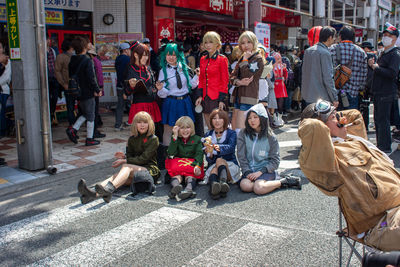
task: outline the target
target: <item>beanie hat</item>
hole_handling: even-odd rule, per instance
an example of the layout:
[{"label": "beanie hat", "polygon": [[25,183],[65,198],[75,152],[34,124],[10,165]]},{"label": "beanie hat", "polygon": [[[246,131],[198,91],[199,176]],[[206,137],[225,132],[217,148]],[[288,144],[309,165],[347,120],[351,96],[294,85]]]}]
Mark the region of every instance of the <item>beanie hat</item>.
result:
[{"label": "beanie hat", "polygon": [[138,193],[142,192],[146,192],[151,195],[155,190],[154,180],[152,176],[150,174],[148,170],[142,170],[144,171],[139,171],[135,172],[133,176],[133,180],[130,187],[131,190],[133,195],[135,195]]},{"label": "beanie hat", "polygon": [[252,111],[256,113],[259,117],[263,117],[268,119],[268,115],[266,110],[263,104],[261,103],[259,103],[251,107],[248,111],[248,112]]}]

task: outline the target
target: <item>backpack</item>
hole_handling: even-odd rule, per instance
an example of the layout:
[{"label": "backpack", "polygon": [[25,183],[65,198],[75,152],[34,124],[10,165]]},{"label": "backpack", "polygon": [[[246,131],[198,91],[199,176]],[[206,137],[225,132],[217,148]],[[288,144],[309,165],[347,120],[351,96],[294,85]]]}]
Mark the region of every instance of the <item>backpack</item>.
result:
[{"label": "backpack", "polygon": [[76,72],[70,76],[70,78],[68,84],[68,90],[65,90],[65,93],[76,97],[80,97],[81,95],[81,89],[79,85],[79,79],[78,75],[85,59],[82,59],[77,68]]}]

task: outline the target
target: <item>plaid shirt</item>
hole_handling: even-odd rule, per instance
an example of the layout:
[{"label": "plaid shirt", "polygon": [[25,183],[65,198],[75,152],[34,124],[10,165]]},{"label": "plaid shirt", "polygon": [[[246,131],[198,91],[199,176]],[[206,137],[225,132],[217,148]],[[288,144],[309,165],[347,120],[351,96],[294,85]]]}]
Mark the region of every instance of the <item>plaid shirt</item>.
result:
[{"label": "plaid shirt", "polygon": [[360,94],[358,93],[363,90],[365,86],[367,75],[367,56],[365,52],[359,47],[350,42],[345,41],[331,46],[330,51],[332,55],[333,65],[336,66],[339,64],[338,60],[339,60],[336,54],[336,46],[339,45],[340,49],[341,59],[340,63],[346,65],[350,63],[351,58],[353,58],[352,66],[349,67],[352,71],[351,76],[349,80],[340,90],[344,90],[345,92],[349,93],[351,97],[356,97]]},{"label": "plaid shirt", "polygon": [[55,77],[55,58],[56,58],[54,49],[50,48],[50,49],[47,53],[47,57],[48,75],[50,77]]}]

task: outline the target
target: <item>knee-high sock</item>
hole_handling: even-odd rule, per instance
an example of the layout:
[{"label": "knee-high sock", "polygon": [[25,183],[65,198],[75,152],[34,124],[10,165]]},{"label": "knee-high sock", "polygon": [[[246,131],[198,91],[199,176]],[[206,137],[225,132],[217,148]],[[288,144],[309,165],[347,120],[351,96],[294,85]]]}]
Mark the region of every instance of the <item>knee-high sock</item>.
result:
[{"label": "knee-high sock", "polygon": [[171,181],[171,186],[174,187],[179,185],[180,184],[178,179],[176,178],[172,178]]},{"label": "knee-high sock", "polygon": [[218,175],[220,179],[221,182],[226,182],[227,180],[227,170],[225,165],[222,165],[218,167]]},{"label": "knee-high sock", "polygon": [[87,121],[87,138],[91,139],[92,137],[93,139],[94,127],[94,121]]},{"label": "knee-high sock", "polygon": [[78,131],[83,123],[85,122],[86,118],[84,116],[80,116],[76,121],[73,126],[74,129]]},{"label": "knee-high sock", "polygon": [[196,179],[191,177],[189,177],[186,182],[186,186],[185,190],[194,190],[196,186],[197,182],[196,184]]}]

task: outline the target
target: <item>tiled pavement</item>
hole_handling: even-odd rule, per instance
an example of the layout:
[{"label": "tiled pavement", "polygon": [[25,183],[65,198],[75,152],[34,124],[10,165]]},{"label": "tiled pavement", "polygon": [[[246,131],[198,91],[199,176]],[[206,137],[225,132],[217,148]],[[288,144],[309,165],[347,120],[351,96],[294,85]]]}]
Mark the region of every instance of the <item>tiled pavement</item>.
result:
[{"label": "tiled pavement", "polygon": [[[98,163],[113,158],[115,152],[120,151],[125,151],[126,143],[130,135],[129,127],[122,131],[114,132],[114,114],[106,110],[102,110],[101,115],[103,121],[103,125],[99,130],[106,134],[106,138],[96,139],[101,141],[100,145],[85,147],[86,129],[86,123],[83,124],[78,134],[80,138],[77,145],[68,140],[65,130],[69,124],[65,121],[61,121],[57,126],[52,126],[53,150],[53,165],[57,168],[57,172],[61,172]],[[0,188],[13,184],[22,182],[31,179],[48,175],[46,171],[29,172],[18,168],[17,146],[15,138],[4,137],[0,139],[0,157],[5,159],[7,163],[7,167],[0,167]],[[125,114],[124,121],[128,120]]]}]

